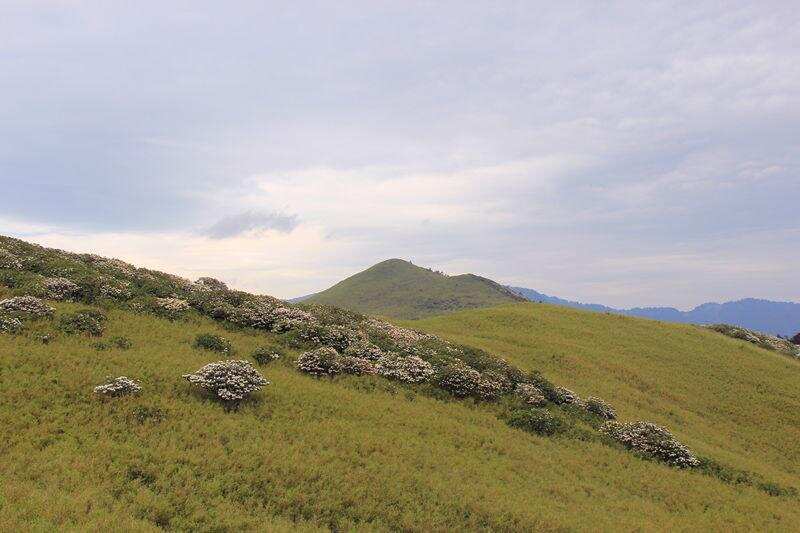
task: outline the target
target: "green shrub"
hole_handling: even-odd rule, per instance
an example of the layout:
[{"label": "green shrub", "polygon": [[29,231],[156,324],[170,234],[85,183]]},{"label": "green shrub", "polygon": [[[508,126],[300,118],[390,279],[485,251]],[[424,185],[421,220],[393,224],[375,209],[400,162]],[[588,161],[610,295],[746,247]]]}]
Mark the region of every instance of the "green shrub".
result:
[{"label": "green shrub", "polygon": [[556,417],[548,411],[543,409],[519,409],[512,412],[508,419],[508,424],[513,427],[544,436],[551,436],[563,430],[565,426],[562,420]]},{"label": "green shrub", "polygon": [[260,365],[265,365],[282,357],[284,351],[273,348],[264,346],[260,346],[255,349],[252,354],[253,359]]},{"label": "green shrub", "polygon": [[230,341],[221,336],[216,334],[204,333],[196,336],[194,343],[195,348],[229,354],[233,353],[233,348]]},{"label": "green shrub", "polygon": [[77,334],[84,333],[93,336],[101,336],[105,328],[106,316],[99,311],[91,309],[85,309],[70,313],[60,316],[58,327],[67,334]]}]

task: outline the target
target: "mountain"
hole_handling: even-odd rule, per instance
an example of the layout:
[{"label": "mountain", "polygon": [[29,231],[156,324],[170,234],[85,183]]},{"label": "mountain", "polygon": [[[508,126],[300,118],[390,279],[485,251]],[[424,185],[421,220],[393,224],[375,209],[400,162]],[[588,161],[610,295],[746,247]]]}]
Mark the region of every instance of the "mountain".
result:
[{"label": "mountain", "polygon": [[[797,490],[800,485],[800,390],[796,387],[800,361],[699,327],[520,302],[393,323],[326,306],[294,305],[266,296],[231,290],[219,281],[203,277],[196,282],[95,255],[63,252],[0,236],[0,453],[0,531],[663,531],[670,530],[793,531],[800,520]],[[673,453],[694,453],[699,461],[680,469],[643,450],[635,454],[607,428],[620,428],[593,410],[600,396],[622,425],[645,419],[667,429],[687,450],[661,434],[657,443]],[[186,380],[209,363],[233,359],[270,381],[241,402],[223,398],[249,383],[215,370],[208,380]],[[142,389],[127,396],[102,395],[92,389],[115,375],[136,380]],[[547,394],[529,405],[531,387]]]},{"label": "mountain", "polygon": [[682,311],[669,307],[640,307],[628,309],[619,309],[597,304],[587,304],[549,296],[534,290],[520,287],[508,287],[514,292],[531,301],[540,302],[600,312],[614,313],[671,322],[699,324],[703,325],[723,323],[734,325],[774,335],[791,336],[800,331],[800,304],[791,302],[781,302],[750,298],[723,303],[707,303],[700,305],[689,311]]},{"label": "mountain", "polygon": [[399,318],[417,318],[462,309],[485,307],[521,301],[525,300],[507,288],[491,280],[472,274],[450,276],[417,266],[401,259],[390,259],[377,264],[340,282],[326,290],[306,298],[302,301],[333,305],[369,314]]}]

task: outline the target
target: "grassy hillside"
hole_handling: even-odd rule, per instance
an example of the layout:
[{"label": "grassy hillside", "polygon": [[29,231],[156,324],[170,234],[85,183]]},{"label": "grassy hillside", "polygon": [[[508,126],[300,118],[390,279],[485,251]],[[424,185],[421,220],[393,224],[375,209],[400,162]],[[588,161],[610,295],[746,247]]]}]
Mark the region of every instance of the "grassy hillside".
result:
[{"label": "grassy hillside", "polygon": [[305,301],[338,306],[368,314],[399,318],[418,318],[455,310],[495,306],[524,300],[495,282],[472,274],[448,276],[420,267],[399,259],[392,259],[377,264],[336,284],[332,287],[313,296]]},{"label": "grassy hillside", "polygon": [[511,362],[525,368],[536,368],[580,394],[597,394],[616,405],[622,418],[640,417],[674,428],[682,440],[698,451],[796,486],[800,483],[800,361],[695,326],[670,324],[636,318],[601,314],[548,305],[521,304],[459,313],[417,321],[413,325],[459,342],[477,346],[504,356]]},{"label": "grassy hillside", "polygon": [[[0,531],[105,530],[143,531],[370,530],[616,531],[621,530],[792,530],[800,520],[798,460],[798,361],[695,328],[525,304],[459,313],[416,322],[424,328],[491,349],[484,351],[337,309],[312,305],[295,307],[275,299],[230,290],[214,279],[194,282],[91,255],[70,254],[0,237],[0,348]],[[602,431],[609,424],[581,404],[547,399],[534,408],[513,391],[517,385],[551,387],[539,374],[524,372],[497,359],[498,354],[526,369],[538,368],[584,395],[600,395],[611,401],[623,421],[649,419],[667,426],[702,459],[684,470],[631,451]],[[226,403],[191,386],[181,376],[215,360],[233,358],[254,360],[256,347],[284,353],[279,360],[257,367],[272,383],[240,403]],[[92,387],[121,374],[141,382],[141,394],[115,398],[97,396]],[[325,364],[331,376],[316,377],[300,371],[294,361],[316,353],[315,347],[337,355]],[[235,351],[219,353],[194,346],[198,334],[224,335]],[[432,371],[412,384],[395,371],[400,361]],[[554,431],[514,425],[535,415]],[[374,373],[350,376],[344,362]]]}]

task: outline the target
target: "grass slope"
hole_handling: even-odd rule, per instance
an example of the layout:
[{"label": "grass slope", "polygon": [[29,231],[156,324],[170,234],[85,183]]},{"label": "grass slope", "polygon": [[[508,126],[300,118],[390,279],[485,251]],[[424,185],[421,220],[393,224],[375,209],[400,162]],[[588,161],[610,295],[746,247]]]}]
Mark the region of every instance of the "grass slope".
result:
[{"label": "grass slope", "polygon": [[[179,376],[221,357],[192,347],[194,336],[204,331],[224,334],[244,358],[258,345],[279,345],[281,337],[252,330],[225,331],[220,324],[196,315],[178,322],[111,309],[105,338],[124,334],[134,343],[130,350],[96,351],[93,338],[60,335],[49,321],[34,323],[21,336],[0,335],[0,425],[5,429],[0,451],[0,530],[106,530],[151,531],[166,529],[214,531],[267,530],[496,530],[500,531],[635,530],[792,530],[800,520],[796,499],[770,496],[751,487],[735,487],[698,473],[678,470],[596,442],[540,437],[512,429],[474,401],[436,400],[379,378],[345,376],[322,381],[295,371],[289,356],[263,369],[272,384],[233,413],[195,392]],[[582,391],[597,391],[615,402],[624,417],[645,414],[667,423],[692,445],[735,460],[796,487],[798,436],[797,363],[744,344],[690,328],[520,304],[495,310],[465,312],[422,322],[426,328],[498,348],[523,366],[537,364]],[[140,378],[145,388],[140,396],[103,401],[93,396],[90,389],[110,374]],[[83,307],[59,302],[57,314]],[[163,412],[163,420],[141,417],[154,409]],[[48,345],[37,340],[43,332],[55,335]]]},{"label": "grass slope", "polygon": [[535,369],[581,394],[598,394],[616,407],[621,419],[644,418],[674,429],[679,439],[697,452],[762,474],[774,480],[794,486],[800,481],[800,362],[696,326],[671,324],[636,318],[601,314],[548,305],[522,304],[465,312],[413,322],[413,326],[502,355],[522,368]]},{"label": "grass slope", "polygon": [[352,276],[304,301],[326,304],[349,309],[368,314],[407,319],[424,317],[450,311],[473,308],[490,307],[525,300],[497,283],[485,278],[471,274],[448,276],[420,267],[399,259],[390,259]]}]

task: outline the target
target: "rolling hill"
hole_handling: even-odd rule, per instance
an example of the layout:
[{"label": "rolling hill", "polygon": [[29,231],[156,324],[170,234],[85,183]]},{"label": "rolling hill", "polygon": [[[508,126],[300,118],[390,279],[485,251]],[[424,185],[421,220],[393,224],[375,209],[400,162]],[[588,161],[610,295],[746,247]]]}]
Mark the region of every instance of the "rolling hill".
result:
[{"label": "rolling hill", "polygon": [[411,319],[457,310],[492,306],[522,301],[525,299],[493,281],[473,274],[449,276],[420,267],[399,259],[391,259],[377,264],[340,282],[326,290],[302,299],[301,301],[332,305],[364,313],[382,316]]},{"label": "rolling hill", "polygon": [[[234,291],[209,278],[195,282],[92,255],[63,253],[0,237],[0,301],[35,293],[53,311],[39,319],[25,318],[23,329],[0,333],[0,455],[0,531],[34,530],[371,531],[490,530],[494,531],[793,530],[800,521],[797,491],[800,486],[800,362],[702,328],[525,303],[462,311],[403,323],[415,331],[319,305],[290,306],[277,300]],[[599,395],[615,407],[619,420],[650,420],[668,428],[703,460],[694,468],[678,468],[629,450],[595,431],[600,422],[581,406],[549,403],[538,410],[566,424],[548,437],[509,423],[508,413],[529,412],[512,393],[492,397],[458,396],[439,379],[453,353],[476,367],[484,380],[500,372],[545,385],[537,371],[584,397]],[[299,371],[296,360],[319,342],[351,355],[363,349],[358,332],[369,331],[368,339],[409,358],[423,356],[438,368],[431,382],[409,383],[380,374],[316,376]],[[241,403],[228,404],[198,391],[181,376],[219,358],[251,359],[266,350],[282,357],[257,367],[271,383]],[[140,394],[107,399],[91,392],[106,376],[132,376],[142,384]],[[197,344],[199,336],[225,339],[218,353]],[[89,317],[104,317],[98,330],[73,331]],[[34,300],[26,298],[25,309],[35,309]]]},{"label": "rolling hill", "polygon": [[781,302],[752,298],[747,298],[731,302],[702,304],[688,311],[683,311],[670,307],[639,307],[627,309],[620,309],[598,304],[582,303],[547,295],[534,290],[520,287],[509,287],[509,289],[531,301],[540,302],[599,312],[606,312],[679,323],[704,324],[716,324],[721,323],[730,324],[774,335],[789,337],[800,332],[800,304],[792,302]]}]

